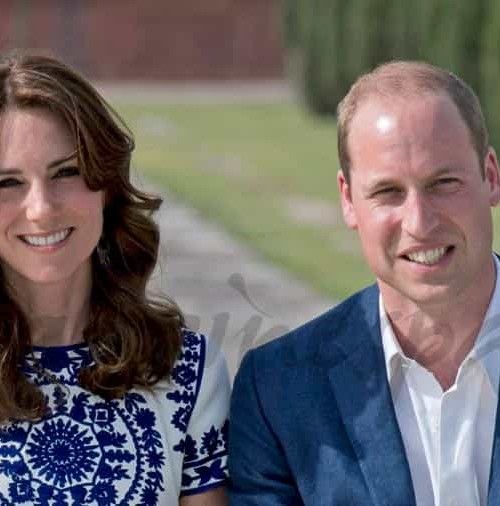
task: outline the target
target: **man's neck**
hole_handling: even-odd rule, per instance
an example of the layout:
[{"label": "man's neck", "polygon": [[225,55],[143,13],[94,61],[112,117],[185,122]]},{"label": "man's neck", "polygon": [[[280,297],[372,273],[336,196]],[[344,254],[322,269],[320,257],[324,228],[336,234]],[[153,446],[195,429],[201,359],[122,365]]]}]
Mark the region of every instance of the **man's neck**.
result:
[{"label": "man's neck", "polygon": [[431,372],[436,378],[444,391],[448,390],[454,383],[460,366],[473,347],[482,324],[483,318],[478,319],[473,326],[465,322],[462,326],[459,321],[451,321],[447,318],[437,318],[421,313],[417,313],[407,318],[401,318],[399,314],[397,319],[390,318],[392,314],[388,313],[395,335],[405,355],[414,360]]},{"label": "man's neck", "polygon": [[489,283],[484,285],[484,290],[472,297],[468,294],[461,294],[440,304],[428,304],[416,303],[407,299],[383,296],[388,292],[381,285],[381,292],[385,310],[394,331],[396,337],[405,355],[414,360],[434,374],[444,391],[454,384],[460,366],[473,348],[480,330],[492,297],[495,286],[495,276],[493,275]]}]

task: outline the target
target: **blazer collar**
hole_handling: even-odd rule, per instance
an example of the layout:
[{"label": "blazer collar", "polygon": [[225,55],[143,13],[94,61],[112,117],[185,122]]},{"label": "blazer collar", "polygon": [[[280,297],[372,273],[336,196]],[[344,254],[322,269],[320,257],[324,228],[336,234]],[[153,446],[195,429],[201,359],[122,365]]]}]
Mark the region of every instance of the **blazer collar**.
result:
[{"label": "blazer collar", "polygon": [[387,379],[383,350],[381,341],[378,306],[378,289],[373,286],[346,302],[344,314],[339,315],[337,328],[333,329],[334,337],[330,336],[324,347],[322,355],[326,361],[330,382],[346,431],[356,453],[373,501],[375,505],[398,504],[415,506],[415,497],[409,468],[391,397],[390,389]]},{"label": "blazer collar", "polygon": [[[500,500],[500,405],[497,400],[497,408],[495,428],[493,440],[492,459],[491,458],[489,483],[488,500],[488,506],[496,506]],[[495,254],[497,261],[500,260],[499,254]],[[496,325],[497,322],[493,319],[493,325]],[[498,398],[500,399],[499,391],[497,391]],[[497,278],[499,273],[497,268]]]}]

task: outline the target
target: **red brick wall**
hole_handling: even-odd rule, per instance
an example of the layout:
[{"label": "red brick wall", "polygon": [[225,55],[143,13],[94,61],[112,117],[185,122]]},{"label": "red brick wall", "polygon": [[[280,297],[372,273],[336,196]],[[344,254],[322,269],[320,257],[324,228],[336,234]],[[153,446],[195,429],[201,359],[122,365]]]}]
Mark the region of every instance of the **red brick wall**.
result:
[{"label": "red brick wall", "polygon": [[43,49],[78,67],[90,77],[98,79],[157,79],[178,80],[201,79],[252,79],[281,77],[283,70],[283,51],[281,35],[281,0],[17,0],[0,0],[0,50],[4,51],[14,47]]}]

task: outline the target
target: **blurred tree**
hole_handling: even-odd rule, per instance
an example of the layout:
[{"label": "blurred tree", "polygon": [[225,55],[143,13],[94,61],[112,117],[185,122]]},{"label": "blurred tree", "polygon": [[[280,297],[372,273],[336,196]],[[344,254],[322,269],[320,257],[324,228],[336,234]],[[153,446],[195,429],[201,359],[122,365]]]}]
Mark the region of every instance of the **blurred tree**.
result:
[{"label": "blurred tree", "polygon": [[380,60],[385,61],[392,59],[407,59],[416,60],[425,59],[428,51],[432,33],[437,2],[433,0],[420,0],[416,2],[409,0],[384,0],[386,10],[384,28],[385,47]]},{"label": "blurred tree", "polygon": [[490,143],[500,151],[500,96],[498,83],[500,82],[500,2],[497,0],[489,0],[486,4],[487,16],[484,17],[484,28],[482,31],[480,62],[481,97],[490,133]]},{"label": "blurred tree", "polygon": [[[333,113],[339,100],[343,97],[350,84],[362,73],[385,61],[393,59],[415,59],[429,61],[455,72],[468,81],[481,97],[490,97],[493,93],[491,85],[484,83],[498,82],[500,43],[499,0],[394,0],[286,0],[287,42],[293,47],[300,47],[302,54],[302,80],[307,101],[314,111],[322,113]],[[484,78],[485,74],[495,76],[494,80]],[[489,89],[483,93],[485,85]],[[489,28],[484,30],[485,23]]]},{"label": "blurred tree", "polygon": [[299,0],[287,0],[284,4],[284,37],[286,45],[289,49],[293,49],[300,45],[300,39],[298,33],[298,24],[300,20],[299,12],[298,11],[299,7],[298,6]]},{"label": "blurred tree", "polygon": [[286,38],[289,48],[301,48],[301,79],[307,102],[316,113],[334,113],[338,102],[345,94],[350,84],[362,73],[368,71],[379,63],[396,58],[422,58],[428,35],[426,28],[432,15],[434,0],[422,0],[415,4],[409,0],[286,0],[285,5],[285,28]]},{"label": "blurred tree", "polygon": [[348,3],[342,0],[310,0],[305,3],[307,12],[302,49],[303,53],[303,76],[305,96],[308,103],[315,112],[322,114],[334,114],[339,101],[348,89],[349,81],[346,71],[346,61],[348,57],[344,41],[345,35],[344,24],[346,7]]},{"label": "blurred tree", "polygon": [[284,29],[285,41],[288,48],[293,49],[302,47],[306,32],[311,20],[309,19],[310,11],[307,7],[308,0],[286,0],[284,3]]},{"label": "blurred tree", "polygon": [[348,81],[352,83],[356,77],[370,70],[380,59],[384,52],[383,16],[382,12],[386,4],[386,0],[374,0],[371,2],[364,0],[352,0],[347,4],[345,16],[345,30],[346,60],[345,64]]},{"label": "blurred tree", "polygon": [[346,44],[348,56],[349,81],[354,81],[360,74],[369,70],[379,64],[392,59],[416,59],[421,58],[424,51],[424,43],[428,35],[427,31],[420,28],[429,26],[430,9],[434,5],[433,0],[422,0],[415,4],[410,0],[351,0],[348,4],[345,28],[349,35]]},{"label": "blurred tree", "polygon": [[381,58],[383,61],[395,59],[403,59],[408,58],[413,46],[411,38],[411,11],[418,7],[412,5],[410,12],[409,8],[409,0],[385,0],[384,24],[384,28],[383,32],[385,41]]},{"label": "blurred tree", "polygon": [[421,0],[412,7],[408,6],[408,13],[412,35],[414,42],[412,57],[419,60],[429,60],[429,55],[433,48],[433,39],[436,28],[436,19],[439,3],[434,0]]},{"label": "blurred tree", "polygon": [[[449,69],[462,77],[480,94],[481,92],[480,86],[481,82],[479,69],[480,61],[481,40],[477,35],[481,33],[485,14],[485,0],[441,0],[436,6],[429,47],[426,55],[428,60],[442,67]],[[495,5],[495,1],[489,3]]]}]

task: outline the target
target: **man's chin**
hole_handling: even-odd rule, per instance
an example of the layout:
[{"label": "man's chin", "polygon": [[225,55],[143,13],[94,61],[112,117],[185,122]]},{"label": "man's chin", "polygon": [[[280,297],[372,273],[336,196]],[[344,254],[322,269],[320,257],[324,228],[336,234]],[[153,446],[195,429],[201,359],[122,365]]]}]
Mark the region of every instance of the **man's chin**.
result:
[{"label": "man's chin", "polygon": [[379,286],[385,302],[386,299],[399,300],[402,304],[406,303],[423,307],[428,306],[452,304],[454,299],[458,296],[458,290],[450,284],[443,285],[435,285],[420,283],[415,283],[409,282],[390,285],[379,281]]}]

